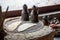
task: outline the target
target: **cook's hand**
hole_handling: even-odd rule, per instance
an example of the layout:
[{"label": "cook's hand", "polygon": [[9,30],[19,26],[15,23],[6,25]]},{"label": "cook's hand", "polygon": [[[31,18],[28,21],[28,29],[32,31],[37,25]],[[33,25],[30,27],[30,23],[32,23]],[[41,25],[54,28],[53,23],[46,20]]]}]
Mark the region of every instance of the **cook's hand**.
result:
[{"label": "cook's hand", "polygon": [[57,29],[56,24],[50,24],[50,28],[51,27],[54,29],[56,29],[56,27]]}]

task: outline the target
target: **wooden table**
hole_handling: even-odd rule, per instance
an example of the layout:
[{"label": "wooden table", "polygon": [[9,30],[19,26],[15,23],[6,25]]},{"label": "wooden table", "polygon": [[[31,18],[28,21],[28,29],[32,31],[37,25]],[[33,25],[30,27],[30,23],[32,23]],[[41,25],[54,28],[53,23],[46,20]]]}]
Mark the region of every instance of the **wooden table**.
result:
[{"label": "wooden table", "polygon": [[58,36],[60,36],[60,24],[57,24],[55,30],[56,35],[55,33],[55,35]]}]

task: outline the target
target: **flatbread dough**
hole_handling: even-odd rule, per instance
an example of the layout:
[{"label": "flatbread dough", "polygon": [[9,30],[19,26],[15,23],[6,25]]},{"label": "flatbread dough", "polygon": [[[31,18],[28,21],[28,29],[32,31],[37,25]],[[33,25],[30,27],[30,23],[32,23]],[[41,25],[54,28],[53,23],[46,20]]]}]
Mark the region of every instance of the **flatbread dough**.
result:
[{"label": "flatbread dough", "polygon": [[35,25],[38,25],[35,23],[26,23],[21,25],[20,25],[18,29],[19,33],[21,31],[23,31]]},{"label": "flatbread dough", "polygon": [[9,25],[8,25],[7,29],[8,31],[12,31],[16,29],[17,27],[21,22],[22,21],[16,21],[18,22],[14,22]]}]

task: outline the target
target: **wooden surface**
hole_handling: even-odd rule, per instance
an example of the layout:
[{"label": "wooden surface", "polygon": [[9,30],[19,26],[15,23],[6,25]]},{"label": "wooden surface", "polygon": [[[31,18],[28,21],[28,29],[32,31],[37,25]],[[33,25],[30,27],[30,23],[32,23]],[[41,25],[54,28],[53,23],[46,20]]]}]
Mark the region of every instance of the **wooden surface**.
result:
[{"label": "wooden surface", "polygon": [[58,24],[56,25],[57,29],[60,29],[60,24]]},{"label": "wooden surface", "polygon": [[[49,6],[39,7],[39,14],[50,13],[48,12],[59,11],[60,9],[60,4],[55,5]],[[14,11],[9,11],[7,12],[5,17],[7,18],[12,17],[20,16],[21,15],[21,11],[23,10],[12,10]],[[29,11],[30,14],[32,9],[28,9]],[[4,12],[3,12],[4,14],[6,13]]]}]

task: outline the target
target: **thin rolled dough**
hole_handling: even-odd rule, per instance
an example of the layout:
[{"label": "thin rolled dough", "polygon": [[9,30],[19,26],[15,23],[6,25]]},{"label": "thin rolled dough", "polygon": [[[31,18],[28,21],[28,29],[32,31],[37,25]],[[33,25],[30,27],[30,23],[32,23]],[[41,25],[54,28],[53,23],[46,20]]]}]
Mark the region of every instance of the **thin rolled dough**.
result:
[{"label": "thin rolled dough", "polygon": [[16,29],[17,27],[21,22],[22,21],[16,21],[18,22],[14,22],[9,25],[8,25],[7,29],[8,31],[12,31]]},{"label": "thin rolled dough", "polygon": [[20,31],[18,32],[23,31],[35,25],[38,25],[35,23],[24,23],[26,24],[21,24],[23,25],[19,26],[18,31]]}]

